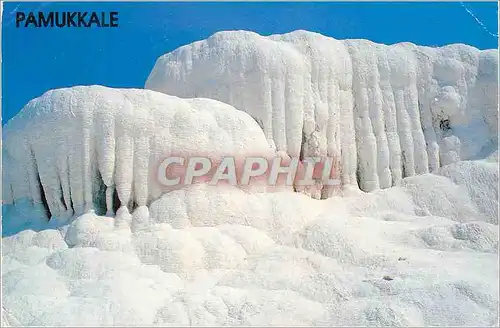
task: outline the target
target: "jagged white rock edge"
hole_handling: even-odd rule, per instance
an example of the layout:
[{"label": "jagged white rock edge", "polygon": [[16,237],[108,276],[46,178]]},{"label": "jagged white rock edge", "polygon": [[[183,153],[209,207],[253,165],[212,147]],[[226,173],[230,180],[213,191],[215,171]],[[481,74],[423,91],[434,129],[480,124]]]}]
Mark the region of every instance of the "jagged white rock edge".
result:
[{"label": "jagged white rock edge", "polygon": [[227,31],[216,33],[207,39],[183,46],[159,58],[145,84],[146,88],[182,97],[208,97],[228,103],[262,121],[267,138],[274,142],[278,150],[286,151],[290,156],[309,156],[320,155],[340,158],[343,184],[355,184],[358,180],[361,189],[367,191],[398,185],[403,177],[435,171],[440,167],[458,160],[483,158],[498,148],[498,50],[479,50],[462,44],[433,48],[404,43],[388,46],[365,40],[338,40],[315,33],[300,31],[266,37],[247,31]]}]

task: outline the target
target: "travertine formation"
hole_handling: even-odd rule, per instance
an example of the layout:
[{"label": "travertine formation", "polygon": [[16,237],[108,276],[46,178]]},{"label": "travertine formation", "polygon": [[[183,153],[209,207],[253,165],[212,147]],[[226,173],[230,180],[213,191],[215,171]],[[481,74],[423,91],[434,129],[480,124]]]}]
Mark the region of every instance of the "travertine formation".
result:
[{"label": "travertine formation", "polygon": [[364,40],[338,40],[315,33],[303,31],[265,37],[252,32],[242,31],[218,32],[207,39],[184,46],[159,58],[146,83],[146,88],[182,97],[206,97],[226,102],[262,121],[266,137],[274,142],[278,150],[283,150],[292,156],[324,155],[341,158],[344,184],[358,184],[361,189],[367,191],[398,185],[402,178],[434,171],[441,166],[463,159],[481,158],[497,148],[498,92],[498,50],[481,51],[467,45],[451,45],[440,48],[421,47],[407,42],[388,46]]},{"label": "travertine formation", "polygon": [[98,201],[110,214],[113,209],[114,192],[122,205],[144,206],[161,195],[161,186],[157,183],[154,169],[160,161],[172,154],[184,153],[205,155],[266,154],[272,151],[257,122],[248,115],[216,100],[206,99],[183,99],[148,90],[132,89],[114,89],[97,86],[52,90],[28,103],[23,110],[4,127],[3,164],[3,198],[8,203],[27,198],[36,204],[46,202],[51,215],[56,216],[79,214],[99,206]]}]

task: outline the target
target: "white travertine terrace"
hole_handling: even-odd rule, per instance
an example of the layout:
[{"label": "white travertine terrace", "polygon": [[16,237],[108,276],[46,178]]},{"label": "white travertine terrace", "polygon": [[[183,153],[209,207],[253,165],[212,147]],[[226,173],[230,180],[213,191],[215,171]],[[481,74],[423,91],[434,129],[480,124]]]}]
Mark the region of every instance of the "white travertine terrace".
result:
[{"label": "white travertine terrace", "polygon": [[218,32],[205,40],[186,45],[159,58],[146,83],[146,88],[181,97],[205,97],[220,100],[248,113],[263,123],[266,137],[291,156],[324,155],[341,158],[344,184],[358,184],[361,189],[367,191],[399,185],[402,178],[434,171],[440,167],[458,160],[482,158],[497,148],[498,132],[498,50],[481,50],[462,44],[433,48],[404,43],[388,46],[365,40],[338,40],[315,33],[303,31],[265,37],[248,31]]},{"label": "white travertine terrace", "polygon": [[[52,90],[33,100],[3,128],[2,159],[3,168],[2,249],[2,326],[143,326],[242,326],[398,327],[451,326],[499,326],[498,232],[497,65],[497,51],[481,51],[461,44],[434,49],[407,44],[384,46],[361,40],[339,41],[304,31],[266,38],[250,32],[223,32],[160,58],[146,86],[159,91],[109,88],[94,86]],[[341,156],[345,185],[336,196],[320,200],[293,191],[258,192],[200,184],[163,193],[148,178],[151,166],[162,156],[178,152],[212,155],[274,154],[276,148],[293,156],[320,155]],[[164,92],[184,97],[212,97],[216,99],[181,99]]]},{"label": "white travertine terrace", "polygon": [[[354,185],[365,191],[400,185],[402,178],[432,172],[445,165],[461,160],[484,158],[497,149],[498,131],[497,50],[480,51],[466,45],[453,45],[440,48],[421,47],[408,43],[386,46],[363,40],[337,40],[314,33],[302,31],[264,37],[251,32],[219,32],[206,40],[187,45],[159,58],[145,85],[149,90],[107,88],[98,86],[69,88],[50,91],[28,103],[3,129],[4,199],[7,203],[26,198],[36,204],[45,202],[51,214],[57,216],[83,213],[103,199],[108,213],[112,213],[115,189],[121,205],[146,206],[162,194],[150,179],[152,164],[169,154],[183,151],[198,154],[213,153],[219,155],[271,154],[273,148],[297,157],[322,156],[334,157],[339,163],[343,185]],[[325,197],[324,188],[322,194],[311,192],[314,198]]]},{"label": "white travertine terrace", "polygon": [[145,206],[151,200],[160,196],[162,191],[151,168],[170,154],[188,153],[209,155],[264,154],[273,153],[257,122],[248,115],[216,100],[206,99],[183,99],[148,90],[132,89],[114,89],[98,86],[91,86],[52,90],[29,102],[18,115],[4,126],[3,163],[3,197],[5,202],[10,203],[26,198],[39,205],[44,196],[52,216],[80,214],[93,208],[99,192],[105,191],[106,207],[109,214],[113,208],[113,194],[115,190],[122,206],[133,202],[138,206]]}]

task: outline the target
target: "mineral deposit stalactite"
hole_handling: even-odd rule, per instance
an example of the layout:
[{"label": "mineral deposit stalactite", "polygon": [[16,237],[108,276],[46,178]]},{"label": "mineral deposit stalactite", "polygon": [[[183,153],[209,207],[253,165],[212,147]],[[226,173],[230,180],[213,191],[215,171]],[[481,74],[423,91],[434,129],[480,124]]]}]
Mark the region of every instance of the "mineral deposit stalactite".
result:
[{"label": "mineral deposit stalactite", "polygon": [[[404,43],[387,46],[364,40],[338,40],[315,33],[300,31],[266,37],[247,31],[217,32],[206,40],[184,46],[159,58],[146,83],[146,88],[184,97],[200,96],[224,101],[262,121],[266,136],[271,137],[277,148],[293,156],[327,156],[341,158],[342,178],[344,184],[358,184],[362,190],[368,191],[400,184],[402,178],[435,171],[440,167],[460,159],[472,159],[478,156],[483,146],[496,143],[498,111],[498,50],[481,50],[465,45],[451,45],[439,48],[433,48]],[[443,133],[439,122],[445,116],[447,133]],[[470,134],[476,135],[474,141],[470,140]]]}]

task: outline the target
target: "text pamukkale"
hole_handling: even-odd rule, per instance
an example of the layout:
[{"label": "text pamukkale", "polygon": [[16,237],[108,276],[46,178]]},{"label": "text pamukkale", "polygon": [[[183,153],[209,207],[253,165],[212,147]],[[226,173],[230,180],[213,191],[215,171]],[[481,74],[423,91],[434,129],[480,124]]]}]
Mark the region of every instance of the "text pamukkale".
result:
[{"label": "text pamukkale", "polygon": [[33,28],[65,27],[86,28],[94,27],[103,28],[110,27],[108,28],[118,27],[118,12],[81,12],[77,11],[57,12],[32,12],[26,13],[19,10],[16,14],[16,27]]}]

